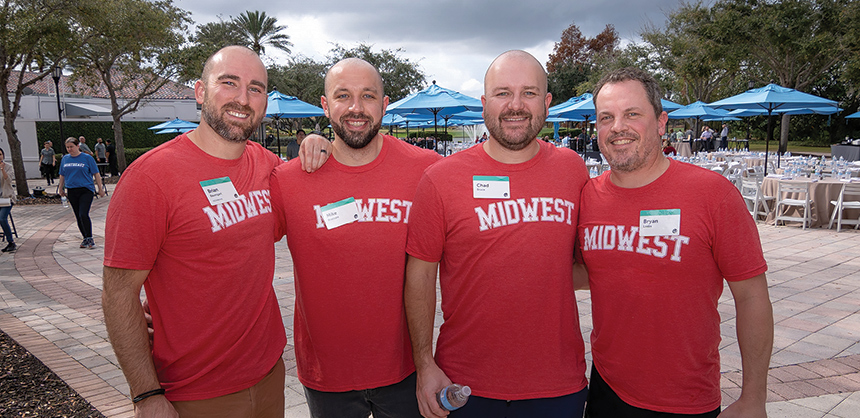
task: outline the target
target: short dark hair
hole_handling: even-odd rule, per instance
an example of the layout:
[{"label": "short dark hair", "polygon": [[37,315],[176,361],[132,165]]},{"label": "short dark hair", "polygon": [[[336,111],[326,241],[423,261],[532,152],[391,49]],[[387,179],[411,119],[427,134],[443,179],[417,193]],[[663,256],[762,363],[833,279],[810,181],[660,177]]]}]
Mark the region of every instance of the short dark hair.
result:
[{"label": "short dark hair", "polygon": [[306,132],[302,129],[300,129],[296,131],[297,136],[299,133],[306,134]]},{"label": "short dark hair", "polygon": [[654,77],[650,74],[638,68],[632,67],[627,67],[615,70],[603,76],[594,88],[593,99],[594,103],[596,104],[600,91],[605,84],[613,84],[633,80],[642,83],[651,104],[655,111],[655,115],[659,116],[663,111],[661,99],[662,97],[662,90]]}]

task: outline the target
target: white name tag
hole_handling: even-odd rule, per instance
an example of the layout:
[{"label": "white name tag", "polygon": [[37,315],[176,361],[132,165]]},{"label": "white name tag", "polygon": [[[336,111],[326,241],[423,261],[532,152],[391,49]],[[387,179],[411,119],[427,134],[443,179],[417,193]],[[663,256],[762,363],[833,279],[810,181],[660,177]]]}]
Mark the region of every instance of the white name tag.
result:
[{"label": "white name tag", "polygon": [[639,236],[672,236],[680,234],[680,225],[681,213],[680,209],[667,209],[663,210],[646,210],[640,211]]},{"label": "white name tag", "polygon": [[240,197],[231,181],[229,177],[224,177],[220,178],[214,179],[199,182],[202,188],[211,205],[215,205],[222,203],[230,202],[236,200]]},{"label": "white name tag", "polygon": [[323,206],[321,210],[324,222],[328,230],[357,221],[359,217],[358,207],[353,197],[352,197]]},{"label": "white name tag", "polygon": [[510,184],[509,177],[505,176],[473,176],[473,198],[498,199],[506,199],[510,198]]}]

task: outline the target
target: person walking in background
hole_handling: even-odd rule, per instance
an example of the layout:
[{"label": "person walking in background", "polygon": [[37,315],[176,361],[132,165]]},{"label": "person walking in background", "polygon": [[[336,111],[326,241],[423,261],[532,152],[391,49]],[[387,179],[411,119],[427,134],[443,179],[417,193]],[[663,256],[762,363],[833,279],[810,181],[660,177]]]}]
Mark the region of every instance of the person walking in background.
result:
[{"label": "person walking in background", "polygon": [[728,135],[729,129],[726,123],[722,124],[722,129],[720,135],[720,144],[719,148],[725,150],[729,149],[728,148]]},{"label": "person walking in background", "polygon": [[[96,191],[100,197],[106,196],[96,162],[92,156],[83,153],[79,147],[80,141],[72,137],[66,140],[65,145],[69,154],[65,155],[61,161],[58,186],[60,196],[67,196],[70,204],[75,214],[79,230],[84,238],[79,248],[94,248],[95,244],[92,235],[92,225],[89,215],[89,211]],[[98,187],[97,191],[94,186],[93,177]]]},{"label": "person walking in background", "polygon": [[52,147],[52,141],[45,141],[43,148],[40,152],[40,170],[48,185],[54,184],[55,153]]},{"label": "person walking in background", "polygon": [[16,246],[8,220],[12,207],[16,200],[16,194],[12,186],[12,179],[14,178],[12,166],[5,163],[5,152],[0,148],[0,223],[7,245],[0,251],[5,252],[10,252],[15,250]]},{"label": "person walking in background", "polygon": [[107,159],[108,163],[108,170],[111,176],[117,176],[118,174],[117,162],[116,151],[116,147],[112,143],[112,139],[107,139],[106,152]]},{"label": "person walking in background", "polygon": [[95,146],[95,152],[94,156],[96,160],[100,174],[102,177],[105,173],[106,161],[106,147],[101,138],[99,137]]},{"label": "person walking in background", "polygon": [[85,141],[86,141],[84,136],[81,136],[78,138],[79,142],[79,147],[81,152],[88,155],[92,156],[94,155],[91,149],[86,145]]}]

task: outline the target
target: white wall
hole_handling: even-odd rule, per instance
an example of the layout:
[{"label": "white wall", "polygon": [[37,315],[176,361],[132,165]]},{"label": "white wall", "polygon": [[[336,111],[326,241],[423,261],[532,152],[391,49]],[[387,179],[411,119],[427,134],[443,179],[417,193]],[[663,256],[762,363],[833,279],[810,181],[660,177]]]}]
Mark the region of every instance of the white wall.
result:
[{"label": "white wall", "polygon": [[[22,155],[25,167],[27,178],[40,178],[39,165],[39,142],[36,136],[36,121],[58,121],[56,96],[23,96],[21,103],[21,109],[15,123],[18,138],[21,142]],[[195,100],[172,100],[153,100],[142,104],[137,111],[123,116],[122,121],[140,121],[163,122],[177,118],[198,122],[200,117]],[[60,99],[63,106],[65,102],[75,103],[92,104],[110,109],[109,99],[64,97]],[[67,117],[64,113],[62,121],[112,121],[111,116],[73,117]],[[11,164],[11,158],[8,140],[5,132],[0,124],[0,145],[6,156],[6,162]],[[47,138],[56,141],[57,138]]]}]

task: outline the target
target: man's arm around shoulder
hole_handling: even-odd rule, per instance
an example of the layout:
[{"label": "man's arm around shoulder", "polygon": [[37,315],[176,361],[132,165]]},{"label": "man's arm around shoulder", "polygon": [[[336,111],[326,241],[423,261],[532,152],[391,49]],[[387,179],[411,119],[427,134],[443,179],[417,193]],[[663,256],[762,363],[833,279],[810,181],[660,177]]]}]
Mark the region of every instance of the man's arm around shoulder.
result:
[{"label": "man's arm around shoulder", "polygon": [[[114,268],[105,266],[103,273],[103,285],[102,304],[109,338],[128,384],[132,397],[161,387],[155,371],[144,312],[140,299],[140,292],[144,282],[149,274],[149,270],[131,270]],[[179,417],[170,403],[163,394],[144,399],[135,405],[135,417]]]}]

